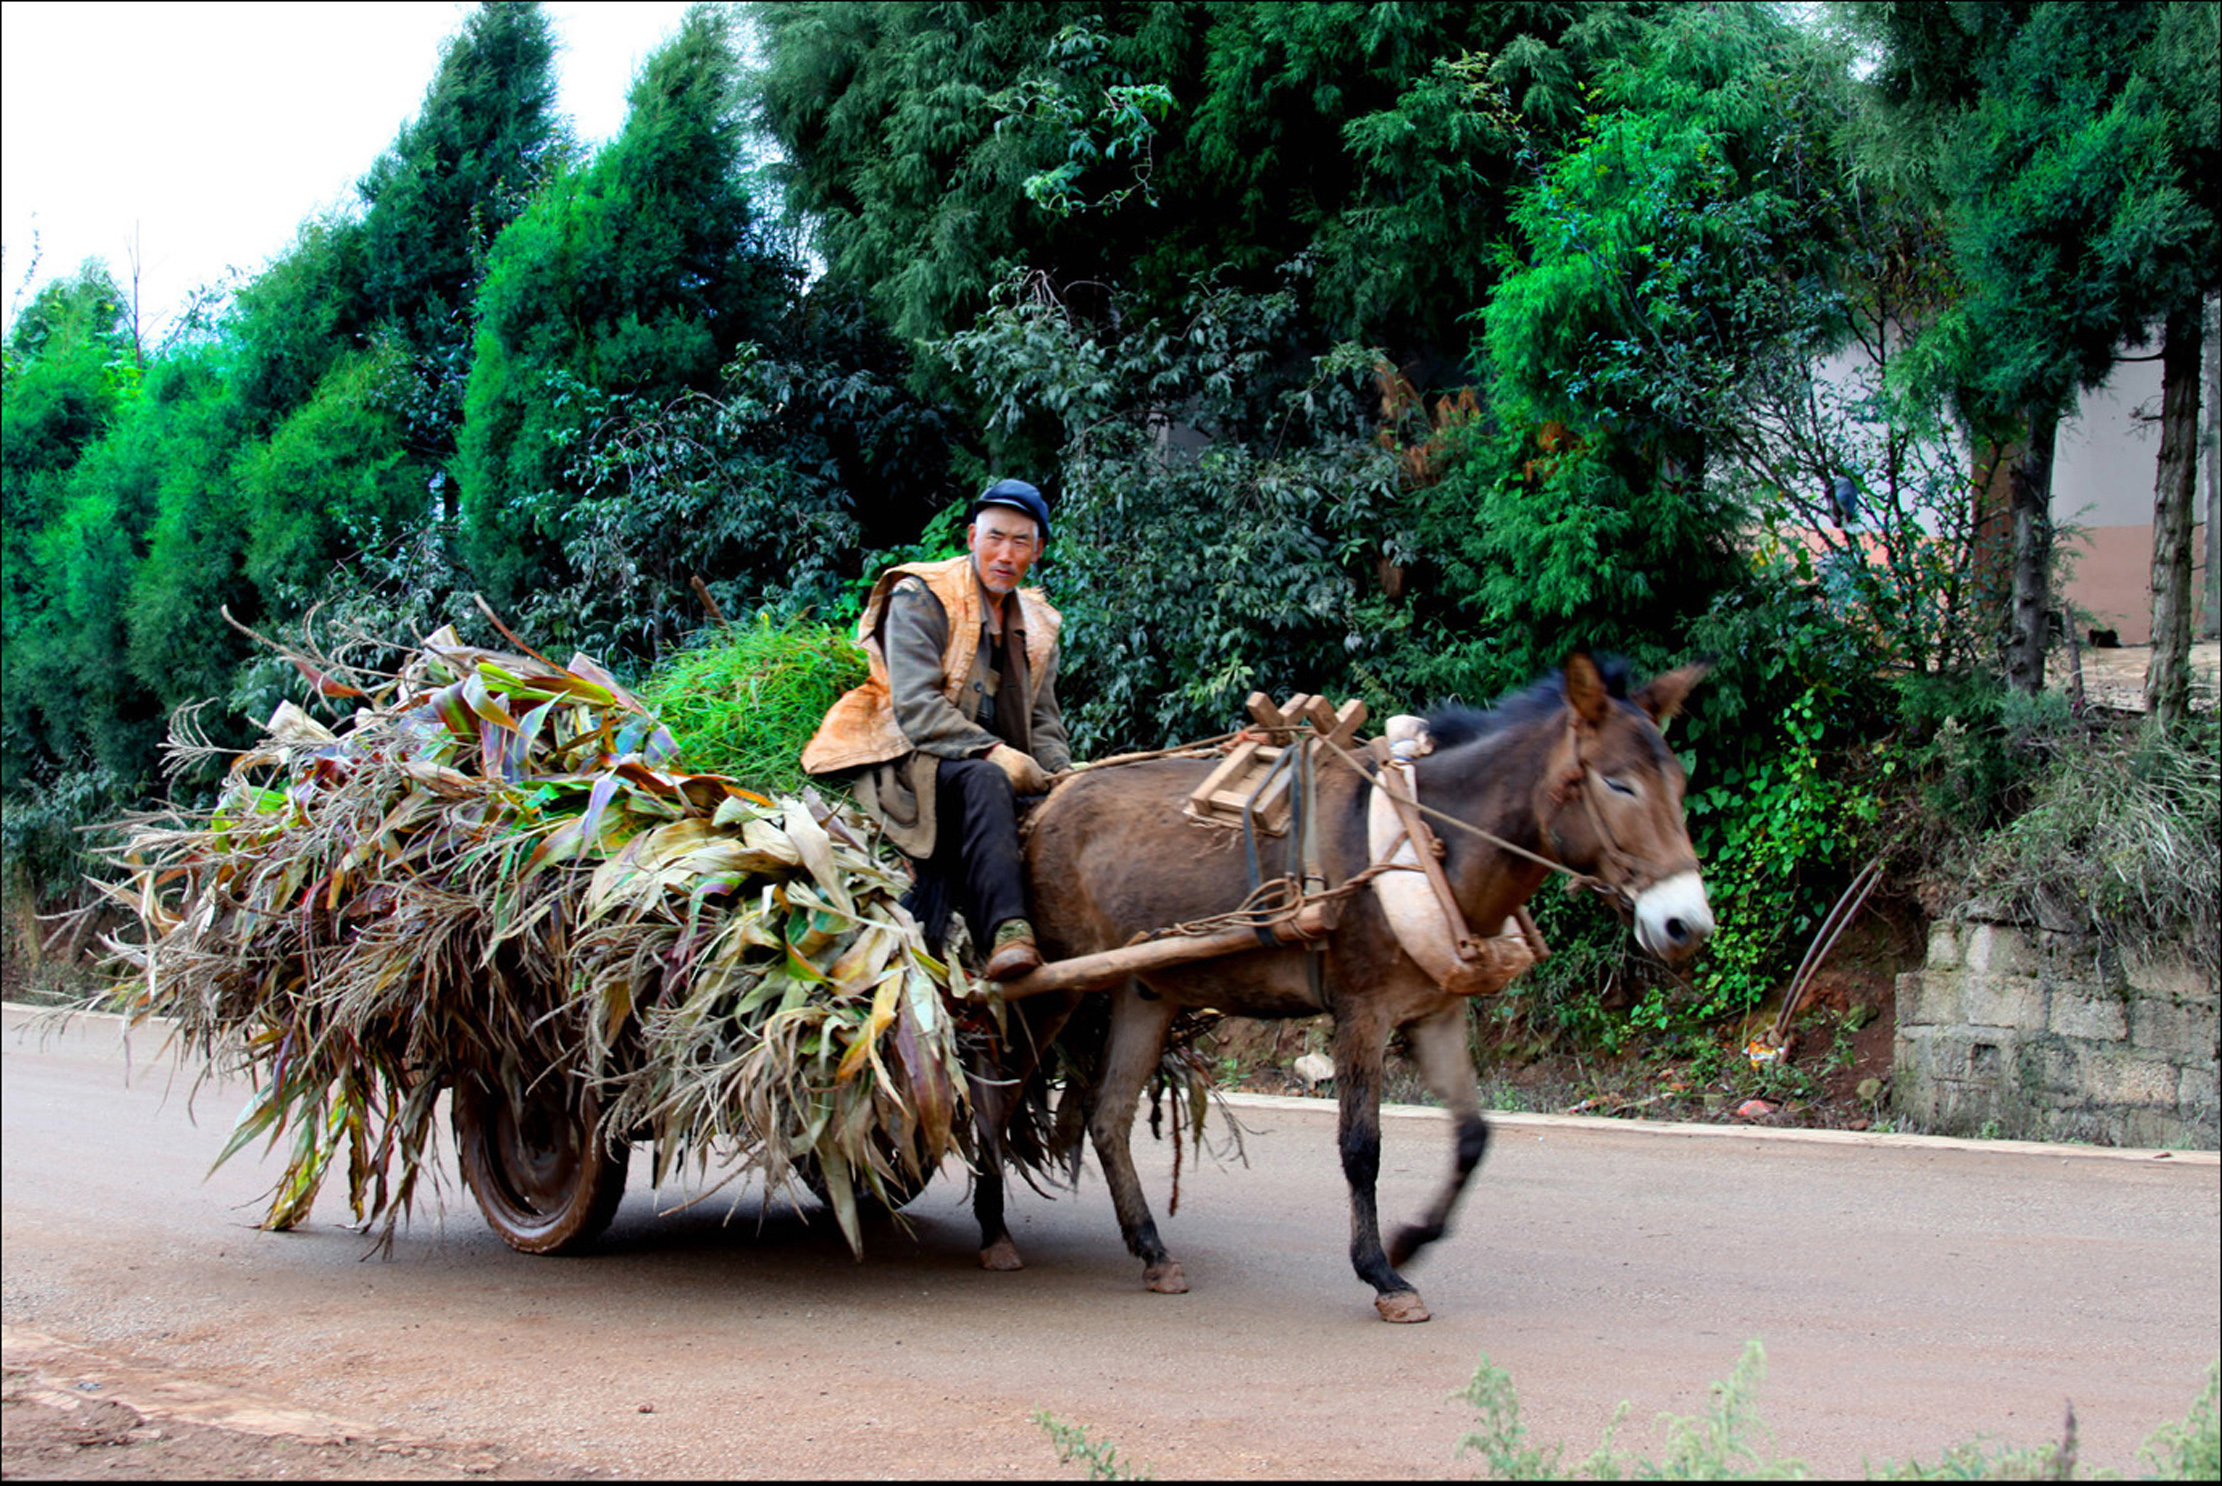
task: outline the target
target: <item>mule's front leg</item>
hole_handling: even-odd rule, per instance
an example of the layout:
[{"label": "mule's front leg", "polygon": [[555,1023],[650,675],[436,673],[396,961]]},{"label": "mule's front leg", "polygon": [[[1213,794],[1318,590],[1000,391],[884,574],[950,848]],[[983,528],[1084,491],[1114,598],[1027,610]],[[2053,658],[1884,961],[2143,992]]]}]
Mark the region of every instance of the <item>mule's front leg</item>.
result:
[{"label": "mule's front leg", "polygon": [[997,1268],[1002,1271],[1028,1267],[1018,1255],[1018,1245],[1011,1241],[1011,1228],[1002,1215],[1002,1131],[1011,1114],[1007,1105],[1007,1089],[1001,1081],[975,1074],[971,1079],[974,1129],[980,1133],[980,1171],[973,1178],[973,1217],[980,1225],[980,1268]]},{"label": "mule's front leg", "polygon": [[1335,1045],[1336,1077],[1339,1091],[1338,1144],[1351,1201],[1351,1260],[1358,1277],[1375,1287],[1377,1310],[1384,1320],[1401,1323],[1424,1322],[1431,1316],[1415,1289],[1397,1273],[1384,1249],[1379,1234],[1377,1187],[1381,1155],[1380,1096],[1387,1030],[1371,1018],[1354,1018],[1337,1022]]},{"label": "mule's front leg", "polygon": [[1408,1033],[1411,1050],[1430,1089],[1440,1098],[1454,1122],[1456,1133],[1451,1175],[1423,1220],[1400,1229],[1387,1252],[1391,1265],[1401,1267],[1431,1243],[1447,1235],[1452,1215],[1487,1146],[1488,1128],[1479,1110],[1472,1064],[1466,1045],[1466,1004],[1462,999],[1412,1024]]},{"label": "mule's front leg", "polygon": [[1132,1128],[1141,1091],[1160,1060],[1175,1010],[1169,1001],[1142,998],[1133,982],[1116,991],[1107,1049],[1089,1129],[1129,1251],[1144,1260],[1146,1288],[1159,1293],[1186,1293],[1188,1286],[1183,1269],[1165,1250],[1146,1202],[1131,1153]]}]

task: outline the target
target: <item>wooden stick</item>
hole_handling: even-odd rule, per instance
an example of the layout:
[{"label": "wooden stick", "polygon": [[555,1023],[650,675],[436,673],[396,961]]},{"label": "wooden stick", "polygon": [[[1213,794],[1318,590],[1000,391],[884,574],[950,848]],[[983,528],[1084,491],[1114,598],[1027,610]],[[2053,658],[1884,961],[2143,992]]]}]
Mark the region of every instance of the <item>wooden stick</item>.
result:
[{"label": "wooden stick", "polygon": [[697,573],[690,578],[690,586],[713,621],[721,627],[729,627],[729,622],[711,594],[705,580]]},{"label": "wooden stick", "polygon": [[[1251,928],[1235,928],[1207,935],[1170,937],[1046,964],[1016,979],[995,984],[1000,997],[1007,1002],[1047,993],[1101,989],[1137,974],[1263,947]],[[1272,926],[1275,936],[1293,944],[1326,931],[1325,904],[1313,904],[1300,911],[1290,926]]]}]

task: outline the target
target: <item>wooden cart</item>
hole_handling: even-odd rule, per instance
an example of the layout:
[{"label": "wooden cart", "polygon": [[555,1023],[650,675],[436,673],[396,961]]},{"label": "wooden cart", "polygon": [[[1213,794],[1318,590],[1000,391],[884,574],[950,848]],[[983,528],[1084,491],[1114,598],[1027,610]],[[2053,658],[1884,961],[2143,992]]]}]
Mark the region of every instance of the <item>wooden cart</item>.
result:
[{"label": "wooden cart", "polygon": [[[490,1227],[515,1249],[544,1255],[574,1251],[590,1243],[612,1220],[623,1195],[632,1142],[610,1142],[601,1137],[602,1106],[591,1091],[574,1082],[539,1080],[524,1092],[522,1105],[491,1081],[470,1078],[451,1091],[451,1112],[462,1174]],[[1318,698],[1302,695],[1279,707],[1255,693],[1248,704],[1257,732],[1242,737],[1189,801],[1190,812],[1238,825],[1247,818],[1269,832],[1287,829],[1291,769],[1279,766],[1301,737],[1316,733],[1346,747],[1366,718],[1364,703],[1352,701],[1337,710]],[[1243,926],[1204,934],[1166,937],[1047,964],[996,988],[1003,1001],[1103,989],[1138,974],[1259,948],[1258,930]],[[1269,929],[1276,939],[1293,946],[1314,940],[1332,927],[1332,905],[1313,902]],[[796,1163],[801,1178],[823,1200],[826,1192],[814,1166],[805,1157]],[[889,1195],[897,1208],[915,1199],[927,1184],[924,1179]]]}]

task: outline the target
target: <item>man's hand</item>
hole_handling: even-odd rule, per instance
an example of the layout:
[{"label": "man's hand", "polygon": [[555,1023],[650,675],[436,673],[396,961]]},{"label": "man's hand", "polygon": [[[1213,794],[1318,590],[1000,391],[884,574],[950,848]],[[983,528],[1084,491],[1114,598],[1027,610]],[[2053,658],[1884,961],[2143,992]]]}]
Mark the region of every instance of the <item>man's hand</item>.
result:
[{"label": "man's hand", "polygon": [[985,757],[997,765],[1010,781],[1015,793],[1022,796],[1044,794],[1049,788],[1048,777],[1039,764],[1031,755],[1015,749],[1006,744],[998,743]]}]

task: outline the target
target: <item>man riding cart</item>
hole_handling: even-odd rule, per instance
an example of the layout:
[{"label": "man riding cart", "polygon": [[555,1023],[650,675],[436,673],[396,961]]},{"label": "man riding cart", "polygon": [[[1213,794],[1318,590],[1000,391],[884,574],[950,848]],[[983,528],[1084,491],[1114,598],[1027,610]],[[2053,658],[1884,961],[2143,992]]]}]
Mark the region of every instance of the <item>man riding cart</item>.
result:
[{"label": "man riding cart", "polygon": [[853,796],[918,868],[918,883],[906,901],[935,945],[944,940],[952,907],[962,911],[992,980],[1009,981],[1042,964],[1028,914],[1017,827],[1017,798],[1046,793],[1050,776],[1070,767],[1070,749],[1055,692],[1061,618],[1038,589],[1019,587],[1049,537],[1047,505],[1033,484],[1004,478],[972,502],[964,557],[895,566],[878,577],[859,622],[857,635],[870,660],[870,678],[835,702],[802,753],[809,773],[853,775]]}]

